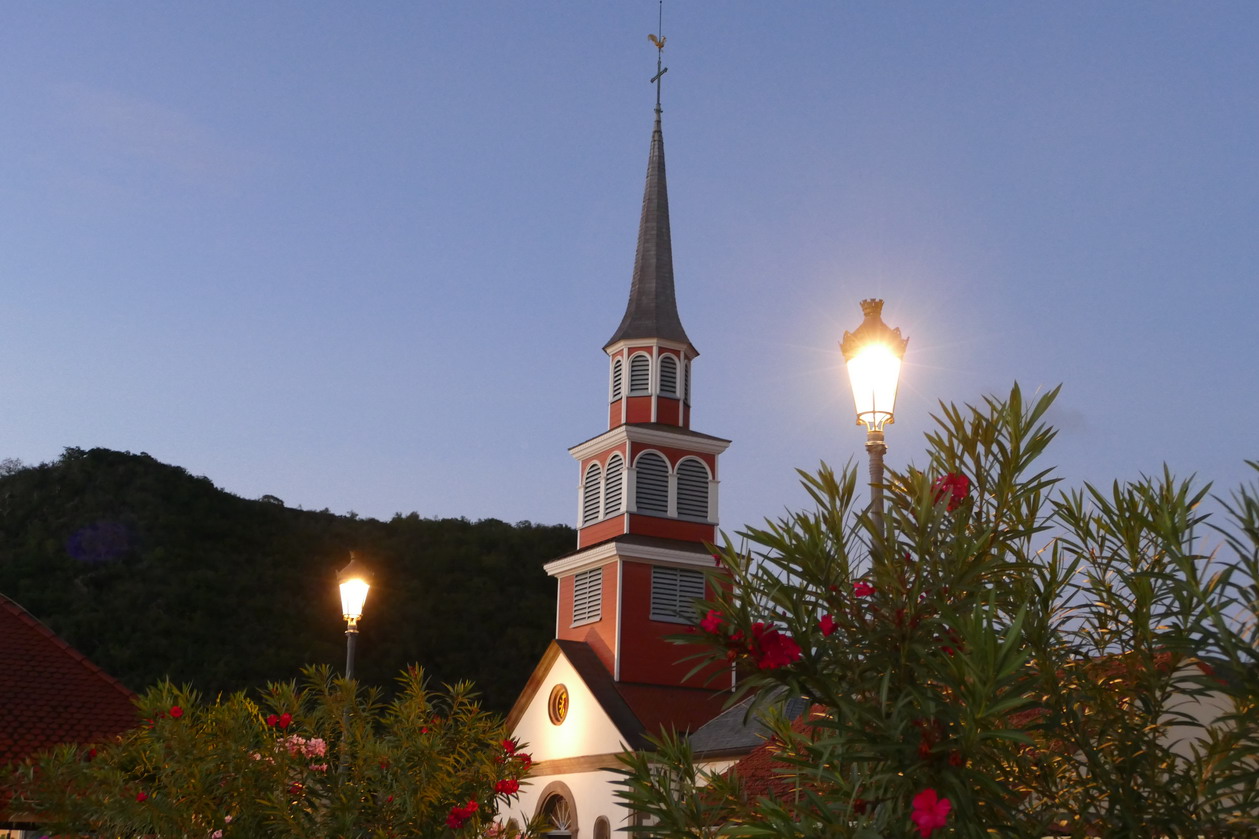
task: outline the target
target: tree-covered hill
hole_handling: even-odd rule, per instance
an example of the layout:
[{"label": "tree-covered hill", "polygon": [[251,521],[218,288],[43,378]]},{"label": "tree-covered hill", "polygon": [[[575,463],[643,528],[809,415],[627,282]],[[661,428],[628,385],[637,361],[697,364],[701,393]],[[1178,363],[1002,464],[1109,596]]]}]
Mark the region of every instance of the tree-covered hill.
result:
[{"label": "tree-covered hill", "polygon": [[293,678],[304,663],[344,664],[344,640],[335,574],[354,549],[377,573],[361,625],[356,672],[365,681],[385,685],[408,663],[419,662],[439,681],[472,679],[491,708],[508,708],[554,631],[554,585],[541,569],[544,562],[573,550],[576,536],[570,527],[398,516],[387,522],[286,508],[278,499],[245,500],[218,489],[208,480],[141,454],[70,448],[58,461],[34,467],[0,469],[0,591],[17,601],[99,665],[137,691],[167,676],[211,693]]}]

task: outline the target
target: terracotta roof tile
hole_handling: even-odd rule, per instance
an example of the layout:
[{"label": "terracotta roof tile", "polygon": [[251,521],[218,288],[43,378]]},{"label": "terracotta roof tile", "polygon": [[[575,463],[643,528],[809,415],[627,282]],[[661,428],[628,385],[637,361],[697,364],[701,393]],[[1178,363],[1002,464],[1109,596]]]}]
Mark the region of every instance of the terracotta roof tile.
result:
[{"label": "terracotta roof tile", "polygon": [[36,752],[63,743],[90,743],[115,736],[138,723],[132,692],[62,640],[12,600],[0,594],[0,766],[18,762]]}]

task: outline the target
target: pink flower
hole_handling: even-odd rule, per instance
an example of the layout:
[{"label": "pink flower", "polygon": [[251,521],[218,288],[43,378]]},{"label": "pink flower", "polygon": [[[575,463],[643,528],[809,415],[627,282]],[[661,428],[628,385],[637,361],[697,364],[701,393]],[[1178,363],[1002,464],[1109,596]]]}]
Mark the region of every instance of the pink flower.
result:
[{"label": "pink flower", "polygon": [[875,587],[871,584],[865,581],[856,581],[853,585],[853,593],[855,597],[861,598],[873,595],[876,591]]},{"label": "pink flower", "polygon": [[313,763],[309,765],[310,770],[318,772],[327,772],[328,768],[329,768],[327,763],[319,764],[315,764]]},{"label": "pink flower", "polygon": [[947,511],[952,512],[969,496],[970,482],[968,477],[962,474],[954,473],[949,473],[933,482],[933,489],[935,493],[934,500],[936,504],[947,498]]},{"label": "pink flower", "polygon": [[176,705],[171,707],[168,713],[171,718],[179,718],[183,716],[184,712],[181,706]]},{"label": "pink flower", "polygon": [[824,637],[828,637],[835,632],[837,625],[832,615],[826,613],[819,621],[819,627]]},{"label": "pink flower", "polygon": [[496,793],[507,795],[513,795],[519,792],[519,781],[515,779],[504,779],[496,782],[494,789]]},{"label": "pink flower", "polygon": [[913,798],[911,819],[916,826],[921,837],[929,837],[935,830],[946,826],[948,815],[951,809],[951,802],[946,798],[940,798],[934,789],[928,788],[919,793]]},{"label": "pink flower", "polygon": [[217,829],[211,833],[209,839],[222,839],[223,835],[223,831],[221,829]]},{"label": "pink flower", "polygon": [[721,612],[714,610],[709,610],[705,618],[701,620],[700,625],[701,629],[706,632],[712,634],[716,634],[720,631],[720,627],[724,622],[724,617]]},{"label": "pink flower", "polygon": [[321,757],[327,754],[327,744],[325,740],[321,738],[313,738],[306,742],[304,751],[307,757]]}]

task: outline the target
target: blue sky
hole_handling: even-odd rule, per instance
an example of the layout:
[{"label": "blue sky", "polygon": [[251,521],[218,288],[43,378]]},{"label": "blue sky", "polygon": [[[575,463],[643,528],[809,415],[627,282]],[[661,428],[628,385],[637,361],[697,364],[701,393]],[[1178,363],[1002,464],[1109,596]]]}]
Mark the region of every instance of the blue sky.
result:
[{"label": "blue sky", "polygon": [[[247,498],[273,493],[291,505],[387,518],[396,512],[574,523],[578,469],[565,450],[605,429],[606,360],[600,349],[620,320],[628,289],[654,100],[656,2],[344,2],[5,3],[0,52],[0,456],[42,463],[72,445],[148,452]],[[735,441],[722,460],[723,526],[732,528],[804,503],[793,469],[863,456],[836,341],[860,322],[860,298],[886,297],[885,319],[911,337],[897,421],[888,434],[892,466],[917,458],[936,401],[973,401],[1018,381],[1029,391],[1065,384],[1052,419],[1063,429],[1048,456],[1071,485],[1173,469],[1229,487],[1249,477],[1242,459],[1258,458],[1255,318],[1259,305],[1259,53],[1256,3],[669,3],[666,10],[665,128],[679,311],[696,346],[694,428]]]}]

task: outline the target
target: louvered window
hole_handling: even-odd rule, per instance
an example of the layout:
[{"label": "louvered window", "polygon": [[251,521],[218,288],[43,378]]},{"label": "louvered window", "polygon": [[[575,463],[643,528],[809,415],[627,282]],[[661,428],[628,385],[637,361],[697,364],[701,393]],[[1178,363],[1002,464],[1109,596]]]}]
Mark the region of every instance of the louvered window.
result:
[{"label": "louvered window", "polygon": [[678,382],[678,368],[677,359],[671,355],[663,355],[660,360],[660,395],[675,397],[679,394],[677,388]]},{"label": "louvered window", "polygon": [[574,577],[573,626],[598,621],[601,617],[602,569],[596,568],[577,573]]},{"label": "louvered window", "polygon": [[611,457],[607,464],[604,495],[604,516],[610,516],[621,512],[623,495],[622,486],[624,467],[624,462],[619,454]]},{"label": "louvered window", "polygon": [[661,455],[650,452],[639,457],[636,462],[635,497],[635,511],[642,513],[668,514],[669,476],[667,463]]},{"label": "louvered window", "polygon": [[623,360],[618,358],[613,361],[612,367],[611,394],[611,401],[619,400],[622,396],[623,382]]},{"label": "louvered window", "polygon": [[693,623],[695,615],[694,601],[705,598],[705,582],[703,573],[699,570],[662,567],[653,567],[652,572],[651,606],[650,616],[651,620],[679,623]]},{"label": "louvered window", "polygon": [[700,461],[694,458],[688,458],[681,461],[677,470],[677,513],[678,517],[709,520],[709,478],[706,466]]},{"label": "louvered window", "polygon": [[600,497],[601,471],[597,464],[593,464],[586,470],[582,492],[582,526],[586,525],[598,520],[600,516],[601,501]]},{"label": "louvered window", "polygon": [[650,391],[650,359],[645,354],[639,354],[632,357],[630,364],[630,376],[629,395],[648,395]]},{"label": "louvered window", "polygon": [[689,360],[684,362],[682,371],[683,379],[683,389],[684,399],[687,404],[690,404],[691,398],[691,364]]}]

